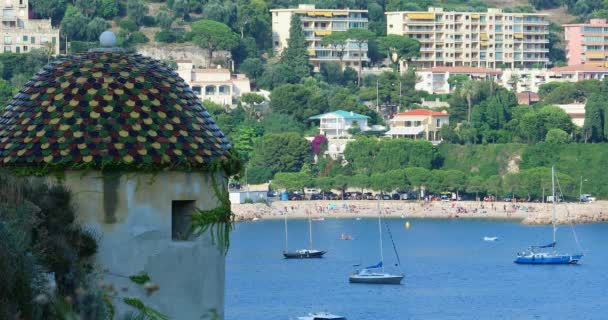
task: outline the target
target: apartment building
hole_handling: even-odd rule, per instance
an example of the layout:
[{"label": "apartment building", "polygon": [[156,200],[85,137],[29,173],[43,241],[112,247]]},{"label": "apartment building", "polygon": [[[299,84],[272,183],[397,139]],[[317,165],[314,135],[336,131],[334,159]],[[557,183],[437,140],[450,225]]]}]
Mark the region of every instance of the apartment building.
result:
[{"label": "apartment building", "polygon": [[30,19],[29,14],[29,5],[28,0],[4,0],[2,8],[2,23],[0,27],[0,31],[2,35],[0,39],[3,48],[3,52],[10,52],[17,53],[28,52],[34,49],[38,49],[51,50],[53,54],[59,54],[59,28],[54,28],[51,24],[51,19]]},{"label": "apartment building", "polygon": [[272,25],[273,47],[276,53],[281,53],[287,46],[287,42],[289,38],[289,34],[291,19],[294,14],[298,15],[302,22],[302,28],[305,34],[308,47],[309,61],[318,72],[321,62],[338,62],[342,61],[343,65],[358,68],[359,61],[366,62],[369,60],[367,56],[367,44],[363,45],[361,49],[361,57],[359,57],[359,47],[354,43],[349,41],[343,51],[342,59],[339,58],[343,48],[333,48],[329,46],[324,46],[320,43],[323,37],[334,32],[343,32],[353,28],[368,28],[368,23],[367,10],[335,9],[316,9],[315,5],[302,4],[296,9],[275,9],[271,10],[272,20]]},{"label": "apartment building", "polygon": [[413,61],[416,66],[426,68],[441,66],[461,66],[491,68],[516,68],[536,66],[544,66],[548,61],[548,44],[549,24],[545,19],[547,14],[527,13],[505,13],[500,9],[490,8],[485,12],[446,12],[441,8],[430,7],[427,12],[414,11],[392,12],[386,12],[387,20],[387,33],[409,36],[420,41],[421,45],[421,56]]},{"label": "apartment building", "polygon": [[568,61],[568,65],[573,65],[586,64],[596,66],[608,67],[608,23],[606,19],[591,19],[588,23],[578,24],[563,24],[566,47],[566,53]]}]

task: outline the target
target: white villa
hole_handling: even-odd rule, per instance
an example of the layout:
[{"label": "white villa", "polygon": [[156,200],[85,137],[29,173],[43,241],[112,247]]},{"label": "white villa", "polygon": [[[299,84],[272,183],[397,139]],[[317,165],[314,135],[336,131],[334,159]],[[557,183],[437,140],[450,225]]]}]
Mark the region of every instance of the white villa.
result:
[{"label": "white villa", "polygon": [[362,131],[368,131],[372,129],[368,125],[368,116],[363,115],[352,112],[340,110],[311,117],[308,119],[320,120],[320,134],[325,135],[328,139],[337,138],[346,138],[352,136],[348,132],[349,129],[357,127]]},{"label": "white villa", "polygon": [[389,120],[390,130],[385,134],[392,138],[403,138],[422,139],[431,141],[437,143],[441,141],[440,130],[443,125],[449,125],[449,114],[445,111],[439,112],[426,109],[416,109],[396,114]]},{"label": "white villa", "polygon": [[235,104],[235,100],[241,97],[242,94],[251,92],[250,80],[243,74],[231,74],[230,70],[222,68],[214,68],[206,69],[196,68],[193,64],[191,60],[178,60],[178,75],[191,87],[193,91],[202,101],[209,100],[218,104],[231,106]]}]

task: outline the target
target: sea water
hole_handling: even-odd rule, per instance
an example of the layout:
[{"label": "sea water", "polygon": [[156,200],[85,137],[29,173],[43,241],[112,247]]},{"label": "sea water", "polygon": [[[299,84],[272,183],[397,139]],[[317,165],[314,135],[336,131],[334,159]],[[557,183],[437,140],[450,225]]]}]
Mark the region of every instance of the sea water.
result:
[{"label": "sea water", "polygon": [[[355,269],[354,265],[374,265],[380,260],[378,219],[369,218],[360,220],[327,218],[323,221],[312,221],[314,248],[327,251],[323,259],[285,260],[282,255],[285,245],[284,220],[273,220],[239,223],[231,234],[231,246],[227,256],[226,275],[226,320],[292,319],[310,312],[325,311],[345,316],[350,320],[397,319],[608,319],[608,224],[579,225],[574,228],[579,240],[578,244],[570,226],[558,226],[558,250],[563,253],[577,253],[582,250],[585,255],[579,265],[518,265],[513,263],[516,254],[531,245],[543,245],[552,242],[551,226],[526,226],[510,221],[451,219],[383,219],[383,249],[386,272],[404,272],[402,285],[379,285],[349,284],[347,275]],[[308,248],[308,220],[288,220],[289,250]],[[354,236],[352,241],[339,240],[342,233]],[[400,267],[395,266],[397,259],[393,249],[393,241],[401,262]],[[483,241],[483,236],[498,236],[495,242]],[[408,220],[411,228],[405,228]]]}]

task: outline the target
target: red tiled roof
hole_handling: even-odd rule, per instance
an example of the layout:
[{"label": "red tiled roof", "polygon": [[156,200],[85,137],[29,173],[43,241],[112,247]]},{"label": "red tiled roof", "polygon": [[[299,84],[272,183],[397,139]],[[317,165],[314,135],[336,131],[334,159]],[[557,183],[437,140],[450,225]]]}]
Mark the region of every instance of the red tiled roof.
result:
[{"label": "red tiled roof", "polygon": [[397,113],[396,116],[447,116],[450,115],[446,112],[440,112],[434,111],[427,109],[412,109],[414,110],[404,111],[406,112]]},{"label": "red tiled roof", "polygon": [[608,74],[608,68],[603,67],[584,64],[581,64],[577,65],[572,65],[561,67],[555,67],[549,70],[556,72],[574,72],[578,71],[599,72],[607,72]]},{"label": "red tiled roof", "polygon": [[516,94],[517,98],[519,104],[528,104],[540,101],[539,95],[537,93],[531,92],[521,92]]},{"label": "red tiled roof", "polygon": [[483,73],[490,74],[502,74],[502,70],[485,68],[469,67],[460,66],[454,67],[448,67],[442,66],[444,67],[433,67],[429,69],[422,69],[418,71],[423,71],[435,73],[444,73],[448,72],[452,73],[475,74]]}]

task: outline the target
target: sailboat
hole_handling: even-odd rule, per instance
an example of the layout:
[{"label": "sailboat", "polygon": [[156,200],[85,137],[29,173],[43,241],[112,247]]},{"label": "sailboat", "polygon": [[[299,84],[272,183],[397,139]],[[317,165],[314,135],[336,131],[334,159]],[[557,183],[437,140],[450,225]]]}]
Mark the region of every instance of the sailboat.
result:
[{"label": "sailboat", "polygon": [[555,189],[555,171],[553,166],[551,171],[552,177],[552,194],[553,196],[552,203],[553,201],[552,216],[553,240],[550,244],[538,246],[532,246],[525,251],[518,254],[516,260],[513,262],[520,264],[575,264],[579,262],[583,255],[581,254],[573,254],[575,255],[557,253],[556,248],[557,243],[556,236],[556,211],[557,199]]},{"label": "sailboat", "polygon": [[[380,261],[378,264],[361,269],[349,275],[349,282],[352,283],[379,284],[400,284],[405,275],[401,274],[393,274],[385,272],[384,267],[383,246],[382,235],[381,214],[378,200],[378,210],[379,214],[378,219],[380,254]],[[397,252],[393,241],[393,247],[398,260],[399,261]]]},{"label": "sailboat", "polygon": [[293,251],[288,251],[288,242],[287,215],[285,215],[285,223],[284,221],[285,229],[285,249],[283,252],[284,257],[287,259],[298,259],[317,258],[321,258],[327,252],[324,251],[313,249],[312,234],[312,226],[310,214],[308,217],[309,231],[309,249],[301,249]]}]

